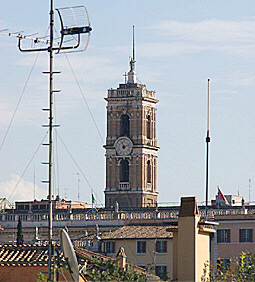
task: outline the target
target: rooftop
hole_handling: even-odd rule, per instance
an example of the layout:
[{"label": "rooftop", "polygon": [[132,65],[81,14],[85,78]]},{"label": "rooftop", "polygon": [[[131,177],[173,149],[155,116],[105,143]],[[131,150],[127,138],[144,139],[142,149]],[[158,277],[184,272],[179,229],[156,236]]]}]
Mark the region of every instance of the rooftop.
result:
[{"label": "rooftop", "polygon": [[169,238],[169,239],[173,237],[172,235],[173,234],[166,231],[168,227],[169,226],[142,226],[138,225],[140,226],[124,226],[116,230],[117,231],[109,232],[105,233],[100,236],[103,240],[112,239],[154,239],[159,238],[157,239]]}]

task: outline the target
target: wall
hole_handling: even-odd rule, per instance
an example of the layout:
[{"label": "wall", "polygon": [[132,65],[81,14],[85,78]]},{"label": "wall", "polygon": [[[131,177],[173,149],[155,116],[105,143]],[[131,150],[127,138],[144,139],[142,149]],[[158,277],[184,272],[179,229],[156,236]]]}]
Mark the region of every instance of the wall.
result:
[{"label": "wall", "polygon": [[[146,240],[146,254],[137,254],[136,251],[136,243],[138,240],[131,239],[128,239],[124,240],[112,240],[115,241],[115,253],[119,250],[120,247],[124,247],[125,252],[127,256],[127,262],[130,262],[132,264],[139,265],[139,266],[143,265],[147,266],[150,265],[154,266],[158,264],[162,264],[167,266],[167,270],[168,274],[172,280],[173,274],[173,244],[172,239],[161,239],[167,241],[167,253],[165,254],[158,254],[158,253],[155,255],[156,248],[155,243],[155,239],[139,239],[139,241],[143,241]],[[108,256],[115,257],[116,254],[112,254],[113,255],[107,254],[106,255]]]},{"label": "wall", "polygon": [[[35,282],[37,278],[38,280],[38,275],[40,272],[44,274],[46,278],[47,276],[48,270],[48,266],[0,266],[0,281],[7,282],[21,281],[28,282]],[[64,272],[66,279],[61,275],[59,281],[62,282],[68,280],[66,281],[71,281],[71,277],[66,269]]]}]

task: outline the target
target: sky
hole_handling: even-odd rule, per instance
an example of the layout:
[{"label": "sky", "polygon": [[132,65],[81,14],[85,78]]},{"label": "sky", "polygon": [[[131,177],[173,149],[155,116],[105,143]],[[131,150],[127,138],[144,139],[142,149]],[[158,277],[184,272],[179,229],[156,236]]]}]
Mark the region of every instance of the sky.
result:
[{"label": "sky", "polygon": [[[157,115],[157,137],[160,148],[158,155],[158,201],[161,205],[178,204],[182,196],[197,196],[199,205],[205,202],[205,171],[207,116],[207,80],[210,79],[210,134],[209,199],[214,199],[219,185],[223,193],[243,196],[246,202],[255,202],[255,174],[255,124],[254,98],[255,77],[255,2],[247,0],[156,0],[139,0],[79,1],[55,0],[55,8],[82,5],[87,6],[93,30],[88,48],[84,53],[58,54],[54,56],[54,69],[62,73],[55,76],[54,87],[62,91],[54,97],[54,121],[61,126],[54,131],[54,193],[69,199],[78,200],[78,186],[80,191],[79,200],[91,203],[91,191],[96,194],[98,205],[104,204],[105,174],[105,153],[104,148],[106,133],[106,101],[107,89],[116,87],[124,81],[123,73],[129,70],[129,61],[132,54],[132,26],[135,25],[136,61],[137,78],[151,90],[155,90],[159,99]],[[48,70],[48,52],[23,53],[18,50],[16,38],[0,35],[0,93],[0,145],[0,197],[6,197],[11,202],[47,198],[48,187],[40,181],[47,180],[48,169],[41,163],[48,160],[47,147],[40,144],[47,143],[47,129],[41,126],[48,123],[47,112],[40,110],[48,107],[48,77],[41,72]],[[10,32],[37,33],[41,36],[47,35],[49,23],[49,1],[13,0],[2,3],[0,14],[0,30],[6,29]],[[57,30],[59,19],[55,16]]]}]

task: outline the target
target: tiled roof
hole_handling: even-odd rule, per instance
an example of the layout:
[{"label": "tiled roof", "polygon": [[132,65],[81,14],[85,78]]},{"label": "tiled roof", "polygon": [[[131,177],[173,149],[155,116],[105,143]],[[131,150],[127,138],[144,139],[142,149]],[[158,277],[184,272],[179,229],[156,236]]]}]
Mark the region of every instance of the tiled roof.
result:
[{"label": "tiled roof", "polygon": [[[35,265],[44,266],[48,265],[48,245],[23,245],[19,246],[9,244],[11,245],[0,245],[0,266],[19,266],[17,265],[24,266],[37,266]],[[75,248],[77,259],[79,264],[83,265],[86,260],[90,260],[94,257],[99,255],[94,253],[83,249]],[[60,245],[56,245],[54,248],[56,256],[58,252],[60,266],[65,265],[65,260],[63,254],[61,250]],[[55,258],[55,262],[58,259],[53,257],[52,258],[52,262]]]},{"label": "tiled roof", "polygon": [[170,227],[166,226],[142,226],[138,225],[140,226],[124,226],[116,230],[117,231],[109,232],[105,233],[100,236],[103,240],[112,239],[155,239],[172,238],[173,236],[171,232],[166,231],[166,229]]},{"label": "tiled roof", "polygon": [[[25,267],[42,266],[48,266],[48,245],[24,245],[20,246],[14,245],[0,245],[0,267],[21,266]],[[88,251],[84,249],[75,248],[75,251],[80,269],[87,263],[87,269],[96,269],[99,271],[104,271],[104,268],[99,266],[96,262],[95,264],[93,259],[100,257],[105,260],[109,260],[115,261],[114,259],[95,253]],[[158,277],[152,274],[146,272],[141,268],[137,266],[134,266],[134,270],[138,273],[145,273],[145,274],[149,281],[158,281]],[[60,245],[55,245],[55,251],[59,253],[59,266],[62,267],[66,265],[65,260],[61,251]],[[55,258],[55,264],[57,259]]]},{"label": "tiled roof", "polygon": [[[34,245],[23,245],[19,246],[15,245],[0,245],[0,266],[8,265],[11,266],[19,266],[17,265],[26,266],[35,266],[37,265],[42,266],[46,266],[48,263],[48,246],[46,245],[40,245],[42,246]],[[59,259],[60,265],[64,265],[65,264],[65,260],[58,244],[55,248],[58,251],[59,255]],[[54,259],[53,257],[52,260]]]}]

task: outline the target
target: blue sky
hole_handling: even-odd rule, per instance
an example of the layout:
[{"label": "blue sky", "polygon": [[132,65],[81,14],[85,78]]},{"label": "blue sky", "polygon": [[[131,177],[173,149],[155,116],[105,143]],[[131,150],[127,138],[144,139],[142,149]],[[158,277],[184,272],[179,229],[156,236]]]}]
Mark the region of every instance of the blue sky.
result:
[{"label": "blue sky", "polygon": [[[66,145],[58,138],[55,143],[55,159],[54,186],[56,191],[59,187],[61,196],[77,200],[77,172],[80,172],[80,200],[91,202],[91,186],[96,192],[100,202],[104,202],[105,174],[104,145],[106,128],[106,104],[104,100],[108,88],[114,88],[124,81],[123,73],[129,70],[129,58],[131,54],[132,26],[136,26],[136,69],[138,79],[150,89],[156,90],[158,99],[157,126],[158,143],[160,147],[158,162],[158,180],[159,202],[179,202],[181,196],[196,195],[200,204],[205,199],[205,149],[207,78],[211,78],[210,169],[210,198],[214,198],[219,184],[224,194],[241,194],[248,202],[248,184],[250,179],[253,188],[255,165],[254,91],[255,31],[255,1],[205,1],[162,0],[154,1],[75,1],[55,0],[55,8],[85,4],[90,14],[93,30],[89,47],[85,53],[67,54],[68,58],[99,129],[99,135],[71,71],[65,54],[55,56],[55,69],[62,72],[55,78],[55,87],[63,91],[55,97],[55,121],[61,125],[57,132]],[[11,127],[0,153],[0,168],[1,174],[0,185],[1,197],[8,197],[16,185],[11,201],[32,199],[36,182],[36,198],[47,197],[47,186],[40,181],[47,179],[47,168],[40,163],[47,160],[47,149],[39,145],[47,131],[40,125],[47,123],[47,113],[40,111],[48,105],[48,80],[41,72],[48,69],[48,55],[41,53],[36,61],[36,53],[19,53],[15,39],[5,36],[0,36],[1,63],[0,128],[0,143],[2,141],[35,60],[36,63],[23,95]],[[4,1],[0,13],[0,29],[8,28],[12,32],[24,30],[25,34],[37,32],[42,36],[46,34],[49,20],[48,15],[49,5],[48,1],[13,1]],[[255,202],[255,193],[251,188],[251,200]],[[38,147],[40,148],[32,160]]]}]

